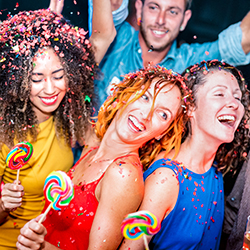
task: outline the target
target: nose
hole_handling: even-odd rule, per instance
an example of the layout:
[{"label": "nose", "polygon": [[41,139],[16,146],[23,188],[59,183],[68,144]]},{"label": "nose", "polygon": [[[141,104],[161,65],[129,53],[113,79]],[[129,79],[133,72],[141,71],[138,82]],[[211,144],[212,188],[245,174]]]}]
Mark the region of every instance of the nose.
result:
[{"label": "nose", "polygon": [[48,77],[44,79],[44,92],[47,94],[53,94],[55,91],[55,86],[53,82],[50,77]]},{"label": "nose", "polygon": [[140,112],[141,114],[142,119],[145,120],[150,120],[151,118],[151,106],[149,105],[147,105],[143,107]]},{"label": "nose", "polygon": [[166,22],[166,12],[161,10],[160,10],[157,17],[156,23],[160,26],[164,26]]},{"label": "nose", "polygon": [[229,101],[228,99],[227,107],[233,109],[238,109],[239,105],[239,100],[235,99],[235,97],[231,96],[233,97],[230,97]]}]

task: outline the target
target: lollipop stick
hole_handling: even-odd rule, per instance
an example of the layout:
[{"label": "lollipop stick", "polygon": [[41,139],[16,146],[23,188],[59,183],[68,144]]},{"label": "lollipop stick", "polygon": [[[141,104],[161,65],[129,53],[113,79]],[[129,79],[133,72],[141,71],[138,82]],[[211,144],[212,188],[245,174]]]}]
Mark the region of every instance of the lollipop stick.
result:
[{"label": "lollipop stick", "polygon": [[44,213],[38,222],[40,225],[50,210],[52,206],[51,207],[52,203],[49,204],[51,205],[49,205]]},{"label": "lollipop stick", "polygon": [[19,179],[19,175],[20,169],[18,169],[17,172],[16,183],[18,184]]},{"label": "lollipop stick", "polygon": [[143,234],[143,239],[145,247],[145,250],[149,250],[149,248],[146,236],[147,235]]}]

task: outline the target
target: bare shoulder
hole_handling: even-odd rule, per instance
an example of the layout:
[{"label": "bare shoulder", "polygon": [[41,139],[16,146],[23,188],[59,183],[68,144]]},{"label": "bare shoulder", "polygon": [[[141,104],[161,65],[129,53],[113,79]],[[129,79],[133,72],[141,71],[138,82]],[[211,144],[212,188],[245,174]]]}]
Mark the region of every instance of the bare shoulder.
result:
[{"label": "bare shoulder", "polygon": [[135,189],[135,188],[139,190],[144,188],[142,167],[140,163],[139,158],[135,156],[128,156],[126,157],[122,157],[118,158],[110,165],[106,171],[104,178],[105,179],[103,183],[108,182],[110,186],[112,184],[111,183],[117,187],[124,188],[127,190],[130,189]]},{"label": "bare shoulder", "polygon": [[146,178],[145,183],[145,192],[143,201],[141,209],[145,209],[153,212],[161,219],[169,213],[174,207],[176,203],[178,197],[179,191],[179,182],[176,173],[171,169],[165,166],[163,166],[156,169]]},{"label": "bare shoulder", "polygon": [[130,156],[120,157],[118,158],[111,164],[107,170],[107,174],[111,174],[118,175],[122,178],[126,177],[124,176],[142,177],[142,166],[138,157],[134,155],[128,155]]},{"label": "bare shoulder", "polygon": [[146,181],[155,182],[157,185],[158,183],[163,186],[175,184],[178,184],[178,181],[176,173],[171,169],[164,166],[162,166],[153,171],[153,173],[148,176],[146,180]]}]

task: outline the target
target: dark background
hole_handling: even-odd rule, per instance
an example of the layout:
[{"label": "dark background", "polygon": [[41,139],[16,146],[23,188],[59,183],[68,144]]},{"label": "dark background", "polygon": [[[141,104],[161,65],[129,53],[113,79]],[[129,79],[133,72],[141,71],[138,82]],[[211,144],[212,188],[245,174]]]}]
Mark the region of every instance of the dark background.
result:
[{"label": "dark background", "polygon": [[[193,0],[192,5],[192,16],[186,28],[179,36],[179,40],[184,40],[189,43],[197,42],[202,43],[216,40],[219,33],[226,28],[231,24],[235,23],[242,20],[245,15],[250,11],[250,0]],[[248,84],[248,88],[250,89],[250,63],[249,65],[236,67],[242,71],[243,75],[246,80]],[[193,39],[195,35],[198,39]]]},{"label": "dark background", "polygon": [[[189,43],[198,42],[200,43],[210,41],[216,40],[219,33],[228,26],[243,19],[243,18],[250,9],[250,0],[193,0],[192,9],[193,14],[185,30],[179,36],[178,40],[181,42],[185,41]],[[82,27],[86,29],[88,28],[88,9],[87,11],[88,0],[74,0],[64,0],[65,2],[64,9],[62,14],[74,24],[74,25]],[[0,20],[4,20],[8,14],[14,14],[20,11],[27,10],[33,10],[43,8],[47,8],[49,5],[49,0],[40,0],[35,1],[27,0],[0,0],[0,9],[1,11]],[[249,65],[237,67],[242,71],[245,78],[247,80],[249,89],[250,89],[250,63]],[[134,0],[130,0],[130,6],[134,6]],[[16,7],[18,2],[19,7]]]},{"label": "dark background", "polygon": [[[49,7],[50,0],[35,0],[37,1],[32,0],[0,0],[0,9],[2,13],[0,16],[0,20],[5,20],[8,14],[12,14],[12,15],[24,10],[29,10],[44,9]],[[76,4],[74,4],[74,0],[64,0],[64,5],[63,14],[65,18],[70,20],[72,24],[82,27],[86,29],[87,29],[88,19],[88,9],[87,11],[88,0],[75,0]],[[15,8],[18,2],[19,7]]]}]

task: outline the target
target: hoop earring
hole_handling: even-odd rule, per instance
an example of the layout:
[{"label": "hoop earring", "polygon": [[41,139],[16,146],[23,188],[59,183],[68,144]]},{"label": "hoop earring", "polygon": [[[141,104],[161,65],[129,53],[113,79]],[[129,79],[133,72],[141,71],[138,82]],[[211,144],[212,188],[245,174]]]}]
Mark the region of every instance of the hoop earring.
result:
[{"label": "hoop earring", "polygon": [[137,20],[137,25],[140,26],[141,24],[141,17],[138,17]]}]

